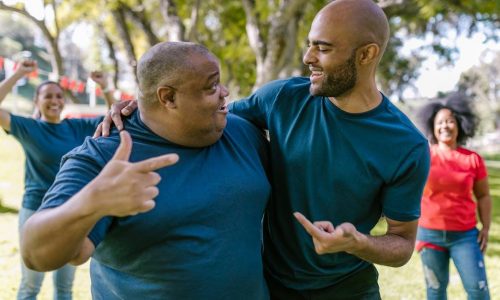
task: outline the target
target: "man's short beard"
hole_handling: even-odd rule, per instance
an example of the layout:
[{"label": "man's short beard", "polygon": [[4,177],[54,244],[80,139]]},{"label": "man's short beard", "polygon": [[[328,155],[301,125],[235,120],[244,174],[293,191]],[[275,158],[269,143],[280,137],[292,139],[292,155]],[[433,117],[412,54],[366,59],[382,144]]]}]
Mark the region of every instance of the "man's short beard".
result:
[{"label": "man's short beard", "polygon": [[325,74],[325,79],[321,83],[319,87],[316,88],[315,89],[311,83],[310,89],[310,93],[315,96],[338,97],[344,94],[349,91],[355,86],[357,79],[357,71],[355,63],[356,53],[355,49],[352,54],[347,61],[343,64],[337,67],[329,74]]}]

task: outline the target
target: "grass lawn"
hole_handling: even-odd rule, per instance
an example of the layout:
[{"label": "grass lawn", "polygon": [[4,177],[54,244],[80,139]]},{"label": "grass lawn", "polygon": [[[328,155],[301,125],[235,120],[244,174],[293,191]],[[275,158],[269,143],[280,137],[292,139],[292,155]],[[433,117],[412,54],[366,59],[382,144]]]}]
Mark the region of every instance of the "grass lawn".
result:
[{"label": "grass lawn", "polygon": [[[0,293],[0,299],[15,299],[20,277],[19,261],[20,261],[17,226],[17,212],[19,208],[23,189],[24,163],[22,149],[17,142],[0,130],[0,182],[0,271],[0,280],[1,284]],[[420,260],[417,254],[414,254],[409,263],[401,268],[393,268],[381,266],[377,266],[380,273],[379,281],[383,299],[425,299],[424,280]],[[490,232],[491,236],[486,258],[487,271],[492,299],[500,299],[500,267],[500,237],[500,205],[498,201],[500,197],[500,169],[490,169],[490,185],[493,198],[493,222]],[[74,299],[90,299],[88,265],[87,263],[77,269],[77,273],[74,285]],[[452,266],[452,273],[448,290],[449,299],[467,299],[457,273]],[[39,299],[52,299],[52,281],[50,275],[45,279]],[[379,224],[374,232],[383,232],[383,225]]]}]

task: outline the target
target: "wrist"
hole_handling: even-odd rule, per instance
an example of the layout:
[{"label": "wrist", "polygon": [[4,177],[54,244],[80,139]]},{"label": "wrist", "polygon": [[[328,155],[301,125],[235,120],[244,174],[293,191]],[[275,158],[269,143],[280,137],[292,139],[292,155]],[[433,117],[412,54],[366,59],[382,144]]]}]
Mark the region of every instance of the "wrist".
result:
[{"label": "wrist", "polygon": [[17,69],[12,75],[12,77],[16,79],[17,80],[21,79],[22,78],[28,74],[28,73],[25,72],[20,70],[21,69]]},{"label": "wrist", "polygon": [[81,217],[94,219],[98,220],[106,215],[101,211],[103,210],[100,192],[100,188],[98,187],[95,188],[92,181],[88,185],[84,187],[76,194],[70,199],[75,207],[77,207]]},{"label": "wrist", "polygon": [[345,251],[351,254],[356,256],[360,256],[363,251],[367,248],[368,244],[368,237],[364,234],[360,232],[356,231],[354,235],[354,244],[349,251]]}]

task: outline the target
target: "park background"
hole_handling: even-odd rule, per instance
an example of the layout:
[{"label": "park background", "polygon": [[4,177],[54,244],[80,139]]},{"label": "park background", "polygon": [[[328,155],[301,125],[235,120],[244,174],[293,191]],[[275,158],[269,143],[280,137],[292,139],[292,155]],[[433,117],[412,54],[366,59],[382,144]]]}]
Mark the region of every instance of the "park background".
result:
[{"label": "park background", "polygon": [[[252,90],[273,79],[308,74],[308,70],[300,61],[307,44],[307,32],[315,14],[328,0],[158,0],[86,0],[5,0],[0,2],[0,80],[11,71],[12,63],[26,56],[39,61],[40,70],[17,87],[17,93],[9,95],[2,107],[19,114],[30,115],[32,110],[31,96],[36,85],[46,79],[57,80],[66,86],[69,108],[99,113],[103,111],[99,101],[92,101],[100,91],[81,87],[92,69],[107,70],[118,99],[126,99],[135,94],[136,78],[134,72],[137,60],[144,51],[159,41],[189,40],[204,44],[221,59],[222,81],[229,86],[231,100],[249,94]],[[459,0],[379,0],[379,4],[388,16],[392,33],[390,42],[379,69],[378,82],[380,89],[414,121],[418,107],[432,100],[444,98],[452,92],[462,92],[480,115],[481,120],[478,137],[467,145],[487,157],[494,211],[489,248],[485,256],[492,299],[500,299],[500,264],[500,230],[499,225],[500,169],[496,162],[500,157],[500,104],[500,24],[499,20],[500,0],[463,1]],[[14,139],[0,131],[0,299],[14,299],[20,277],[17,215],[23,191],[24,159],[22,148]],[[409,263],[401,268],[379,267],[382,299],[425,299],[423,272],[418,257],[415,253]],[[87,263],[78,269],[74,287],[75,299],[90,299]],[[449,299],[466,299],[457,272],[452,272],[449,289]],[[51,277],[47,275],[39,299],[51,299]],[[383,233],[383,226],[378,225],[373,234]]]}]

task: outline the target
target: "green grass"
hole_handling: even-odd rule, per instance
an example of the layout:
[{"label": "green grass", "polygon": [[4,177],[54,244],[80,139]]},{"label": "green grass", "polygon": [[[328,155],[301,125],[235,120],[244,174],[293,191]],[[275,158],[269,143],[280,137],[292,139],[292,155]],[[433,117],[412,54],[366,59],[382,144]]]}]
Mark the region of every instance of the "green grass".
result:
[{"label": "green grass", "polygon": [[[0,183],[0,286],[0,299],[15,299],[20,277],[20,270],[19,265],[20,259],[18,242],[17,221],[17,212],[19,208],[23,190],[24,160],[22,149],[14,139],[0,131]],[[425,291],[423,274],[419,257],[414,253],[409,263],[402,267],[396,268],[377,266],[380,274],[379,281],[383,299],[425,299]],[[500,265],[500,206],[498,202],[500,198],[500,169],[489,168],[489,175],[490,186],[493,197],[493,221],[490,233],[490,242],[486,257],[486,263],[492,299],[500,299],[500,268],[496,267]],[[74,285],[74,300],[91,299],[89,288],[90,282],[88,271],[88,263],[77,269],[77,273]],[[456,271],[452,265],[452,270],[448,292],[449,299],[467,299]],[[39,298],[41,300],[52,299],[52,276],[46,276]],[[377,225],[374,231],[376,233],[384,232],[384,226],[382,222]]]}]

